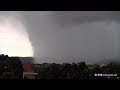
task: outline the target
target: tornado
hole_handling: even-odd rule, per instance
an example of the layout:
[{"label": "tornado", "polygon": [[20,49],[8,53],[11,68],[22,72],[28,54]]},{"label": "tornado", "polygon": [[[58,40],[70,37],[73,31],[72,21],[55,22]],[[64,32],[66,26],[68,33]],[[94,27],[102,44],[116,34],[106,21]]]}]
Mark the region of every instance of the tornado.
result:
[{"label": "tornado", "polygon": [[18,13],[22,16],[21,21],[24,25],[26,27],[29,38],[33,48],[35,60],[35,63],[68,63],[85,61],[87,63],[95,63],[105,59],[111,59],[120,58],[120,40],[119,42],[120,35],[120,25],[119,20],[120,22],[120,12],[118,11],[26,11],[22,11]]}]

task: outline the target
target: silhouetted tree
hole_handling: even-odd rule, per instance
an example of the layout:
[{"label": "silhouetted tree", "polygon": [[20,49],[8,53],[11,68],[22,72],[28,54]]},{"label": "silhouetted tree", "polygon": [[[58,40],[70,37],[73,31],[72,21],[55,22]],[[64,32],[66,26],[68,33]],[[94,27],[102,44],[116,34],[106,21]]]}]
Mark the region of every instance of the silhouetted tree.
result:
[{"label": "silhouetted tree", "polygon": [[19,57],[11,57],[4,62],[5,63],[5,67],[7,72],[13,72],[16,77],[18,78],[22,78],[23,74],[23,70],[22,63],[19,59]]},{"label": "silhouetted tree", "polygon": [[23,70],[22,63],[19,59],[19,57],[8,57],[8,55],[6,55],[2,54],[1,56],[0,54],[0,78],[5,78],[3,79],[11,77],[12,78],[18,78],[18,79],[22,78],[23,74]]}]

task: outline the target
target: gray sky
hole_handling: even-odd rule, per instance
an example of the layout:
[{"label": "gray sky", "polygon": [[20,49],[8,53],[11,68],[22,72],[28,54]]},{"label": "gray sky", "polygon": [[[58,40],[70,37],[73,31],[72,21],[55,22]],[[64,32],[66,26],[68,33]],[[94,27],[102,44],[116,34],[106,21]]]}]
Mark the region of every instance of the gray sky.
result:
[{"label": "gray sky", "polygon": [[94,63],[104,59],[104,58],[108,59],[115,58],[119,58],[120,54],[120,40],[119,42],[120,34],[120,22],[119,24],[120,18],[120,12],[110,11],[59,11],[32,11],[25,11],[21,12],[10,12],[13,13],[17,13],[16,15],[20,16],[19,21],[23,24],[25,28],[25,32],[27,32],[30,41],[32,45],[34,51],[34,55],[36,59],[36,63],[51,62],[59,63],[68,62],[76,62],[85,61],[88,63]]},{"label": "gray sky", "polygon": [[26,26],[24,26],[20,18],[20,14],[19,16],[18,12],[12,12],[0,11],[0,54],[6,54],[10,56],[33,56],[33,52],[30,40],[29,41],[29,36],[26,30]]}]

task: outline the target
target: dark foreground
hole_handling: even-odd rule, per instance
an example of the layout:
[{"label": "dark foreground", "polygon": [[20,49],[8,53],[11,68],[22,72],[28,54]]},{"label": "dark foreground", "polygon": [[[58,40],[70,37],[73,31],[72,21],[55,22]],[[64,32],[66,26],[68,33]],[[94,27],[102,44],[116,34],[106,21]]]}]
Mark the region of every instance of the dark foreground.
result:
[{"label": "dark foreground", "polygon": [[[19,57],[9,57],[6,55],[0,55],[0,79],[73,79],[84,80],[89,79],[89,80],[106,79],[120,79],[120,64],[112,63],[106,64],[98,64],[88,65],[84,62],[76,63],[69,64],[69,63],[58,64],[52,63],[34,64],[26,64],[27,65],[26,72],[24,67],[23,67],[25,64],[23,65]],[[29,68],[31,68],[31,69],[27,71]],[[28,68],[29,65],[30,67]],[[24,75],[27,74],[26,76]]]}]

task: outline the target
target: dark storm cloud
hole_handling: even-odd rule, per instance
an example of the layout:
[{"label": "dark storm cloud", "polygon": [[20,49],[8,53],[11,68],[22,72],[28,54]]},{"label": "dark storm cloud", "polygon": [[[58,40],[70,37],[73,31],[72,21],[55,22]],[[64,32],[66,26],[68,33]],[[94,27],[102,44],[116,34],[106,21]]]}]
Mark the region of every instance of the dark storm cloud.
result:
[{"label": "dark storm cloud", "polygon": [[119,56],[119,39],[118,41],[120,31],[119,30],[119,24],[120,16],[119,18],[120,13],[119,12],[105,11],[60,11],[49,12],[43,11],[37,12],[33,11],[28,11],[24,12],[20,12],[23,17],[22,21],[25,25],[26,26],[28,31],[29,37],[34,48],[34,55],[37,59],[36,62],[76,62],[81,61],[80,59],[84,60],[87,62],[92,63],[98,60],[105,58],[111,58]]},{"label": "dark storm cloud", "polygon": [[86,11],[88,12],[84,11],[70,11],[72,12],[66,11],[67,12],[63,11],[59,11],[57,12],[53,12],[53,18],[55,19],[56,23],[58,23],[62,25],[63,26],[72,25],[76,24],[75,25],[77,24],[84,23],[94,22],[99,21],[105,21],[118,20],[119,22],[120,18],[120,13],[115,11]]}]

